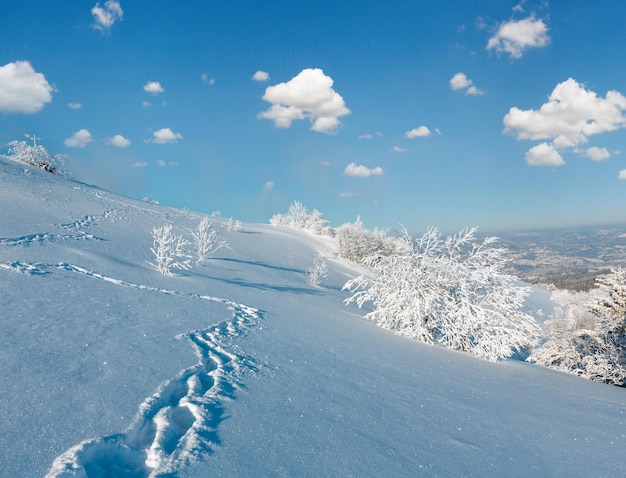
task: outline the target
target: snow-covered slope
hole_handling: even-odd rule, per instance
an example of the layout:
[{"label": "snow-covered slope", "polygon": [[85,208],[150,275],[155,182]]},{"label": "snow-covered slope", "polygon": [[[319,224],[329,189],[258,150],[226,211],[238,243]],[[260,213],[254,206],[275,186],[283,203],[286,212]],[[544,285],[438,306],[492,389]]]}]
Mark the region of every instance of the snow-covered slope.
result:
[{"label": "snow-covered slope", "polygon": [[[196,226],[202,215],[137,201],[0,159],[0,391],[0,476],[182,476],[203,477],[286,476],[618,476],[626,474],[626,391],[516,361],[491,364],[464,354],[408,341],[360,318],[364,311],[343,305],[342,283],[361,271],[333,257],[332,240],[285,228],[245,224],[241,232],[227,232],[225,220],[212,220],[232,248],[219,250],[212,259],[171,277],[159,274],[149,265],[152,227],[171,223],[180,234]],[[328,256],[329,275],[318,288],[308,284],[305,273],[319,251]],[[536,295],[534,308],[545,301]]]}]

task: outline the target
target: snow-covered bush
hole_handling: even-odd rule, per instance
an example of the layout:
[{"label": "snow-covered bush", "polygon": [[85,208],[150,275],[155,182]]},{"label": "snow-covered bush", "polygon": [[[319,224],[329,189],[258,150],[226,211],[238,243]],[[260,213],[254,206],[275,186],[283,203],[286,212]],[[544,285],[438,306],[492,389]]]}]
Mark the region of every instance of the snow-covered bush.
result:
[{"label": "snow-covered bush", "polygon": [[9,146],[7,158],[37,167],[46,171],[59,174],[65,173],[64,164],[66,157],[63,155],[57,155],[53,156],[41,145],[36,144],[36,137],[32,135],[33,143],[32,147],[25,141],[13,141],[8,144]]},{"label": "snow-covered bush", "polygon": [[550,321],[544,324],[545,343],[531,354],[526,360],[596,381],[626,387],[626,269],[616,268],[608,275],[597,279],[597,288],[587,293],[569,294],[562,292],[553,294],[553,299],[561,304]]},{"label": "snow-covered bush", "polygon": [[319,286],[322,279],[327,277],[328,270],[328,266],[321,254],[315,258],[313,263],[311,267],[307,269],[307,278],[309,283],[314,286]]},{"label": "snow-covered bush", "polygon": [[373,303],[375,309],[365,316],[381,326],[426,343],[439,343],[451,348],[470,352],[481,358],[493,361],[508,357],[537,343],[540,331],[535,319],[521,310],[530,290],[518,285],[514,277],[503,272],[507,262],[505,250],[495,245],[496,238],[487,238],[479,243],[475,237],[476,228],[466,229],[456,235],[443,238],[437,228],[431,228],[421,238],[414,240],[405,232],[403,239],[405,253],[370,256],[362,262],[373,273],[355,278],[344,285],[344,289],[352,292],[346,303],[354,302],[360,307],[367,302]]},{"label": "snow-covered bush", "polygon": [[322,213],[315,209],[310,213],[299,201],[294,201],[290,206],[287,214],[275,214],[270,220],[270,225],[281,226],[287,226],[295,228],[308,230],[316,234],[332,235],[333,231],[329,222],[324,218]]},{"label": "snow-covered bush", "polygon": [[213,226],[211,221],[205,216],[200,222],[196,228],[191,234],[197,251],[197,263],[207,259],[214,253],[221,248],[228,247],[228,243],[224,240],[219,238],[218,232]]},{"label": "snow-covered bush", "polygon": [[230,232],[236,232],[241,231],[242,227],[241,221],[237,220],[233,220],[233,218],[229,218],[228,222],[227,223],[227,230]]},{"label": "snow-covered bush", "polygon": [[389,255],[398,252],[402,244],[397,238],[388,237],[384,230],[376,228],[370,232],[363,224],[359,216],[354,223],[346,223],[340,226],[336,230],[336,236],[338,244],[339,255],[353,262],[359,263],[367,257],[378,255]]},{"label": "snow-covered bush", "polygon": [[191,256],[187,254],[185,250],[189,242],[183,237],[172,232],[173,226],[170,224],[160,227],[156,227],[152,229],[153,244],[151,250],[155,257],[154,262],[147,262],[162,274],[171,275],[171,269],[187,269],[191,268],[190,261]]}]

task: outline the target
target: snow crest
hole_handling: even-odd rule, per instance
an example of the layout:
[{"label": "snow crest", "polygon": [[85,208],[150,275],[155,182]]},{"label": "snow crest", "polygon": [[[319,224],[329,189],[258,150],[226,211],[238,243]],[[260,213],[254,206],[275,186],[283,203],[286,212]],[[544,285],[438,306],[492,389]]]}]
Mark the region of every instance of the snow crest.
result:
[{"label": "snow crest", "polygon": [[223,303],[233,311],[231,318],[209,328],[183,333],[176,338],[189,340],[194,348],[199,363],[181,371],[172,379],[161,384],[155,393],[143,402],[131,426],[123,433],[87,440],[71,448],[56,458],[47,474],[46,478],[102,476],[139,477],[171,476],[206,456],[219,444],[218,429],[224,418],[225,407],[242,385],[242,378],[246,372],[257,372],[261,365],[254,359],[241,352],[232,342],[263,320],[263,313],[256,308],[220,298],[161,289],[132,283],[106,276],[75,265],[64,263],[49,264],[14,261],[0,264],[0,269],[31,275],[46,275],[51,269],[81,274],[121,286],[165,294]]}]

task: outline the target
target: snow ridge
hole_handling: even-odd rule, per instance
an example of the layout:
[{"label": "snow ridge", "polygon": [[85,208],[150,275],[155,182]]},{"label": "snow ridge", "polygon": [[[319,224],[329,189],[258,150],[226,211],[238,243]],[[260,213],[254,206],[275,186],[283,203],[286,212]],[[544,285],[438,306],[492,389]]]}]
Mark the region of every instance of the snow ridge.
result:
[{"label": "snow ridge", "polygon": [[123,281],[68,263],[47,264],[35,262],[0,262],[0,269],[31,275],[46,275],[52,269],[76,273],[125,287],[177,296],[223,303],[233,311],[231,318],[211,327],[182,334],[176,338],[190,340],[198,358],[197,364],[181,371],[172,379],[162,384],[155,393],[143,402],[131,426],[123,433],[87,440],[71,448],[56,458],[47,474],[46,478],[101,476],[145,477],[170,476],[192,464],[211,452],[219,443],[217,431],[223,419],[226,404],[242,386],[242,376],[249,371],[258,372],[260,364],[237,349],[232,342],[246,333],[247,329],[256,325],[263,319],[263,313],[256,308],[224,299],[155,288]]}]

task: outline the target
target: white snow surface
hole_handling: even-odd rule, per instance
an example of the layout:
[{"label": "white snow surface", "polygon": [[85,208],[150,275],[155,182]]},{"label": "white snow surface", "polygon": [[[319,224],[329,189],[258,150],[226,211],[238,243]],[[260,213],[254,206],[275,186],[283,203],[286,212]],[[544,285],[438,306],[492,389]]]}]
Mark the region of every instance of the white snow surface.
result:
[{"label": "white snow surface", "polygon": [[[534,476],[626,476],[626,390],[589,381],[515,360],[490,363],[465,354],[404,339],[363,319],[364,311],[344,304],[343,284],[363,271],[335,257],[332,239],[282,227],[245,224],[240,232],[227,232],[227,220],[211,219],[229,246],[190,270],[162,276],[151,267],[152,228],[171,223],[183,235],[197,226],[203,215],[137,201],[0,158],[0,424],[0,477],[72,476],[284,477]],[[325,256],[330,271],[318,288],[308,283],[306,272],[319,252]],[[550,309],[547,292],[536,289],[528,307]]]}]

